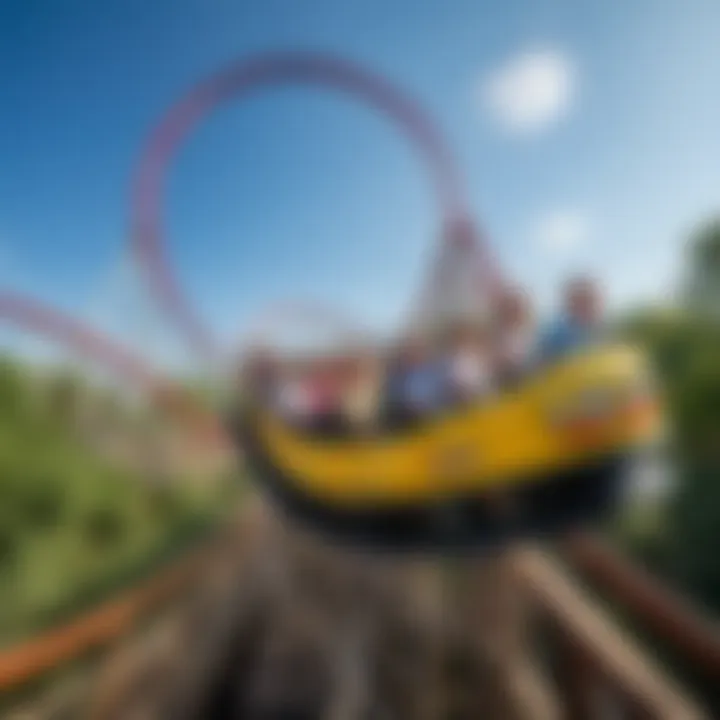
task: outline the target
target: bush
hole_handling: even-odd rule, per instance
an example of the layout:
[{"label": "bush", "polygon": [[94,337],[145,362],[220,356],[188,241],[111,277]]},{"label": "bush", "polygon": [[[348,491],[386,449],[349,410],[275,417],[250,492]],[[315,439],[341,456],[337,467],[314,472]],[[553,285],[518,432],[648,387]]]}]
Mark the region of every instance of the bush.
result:
[{"label": "bush", "polygon": [[[174,479],[163,487],[154,489],[149,479],[129,464],[122,469],[94,449],[82,423],[67,422],[81,399],[86,406],[98,393],[91,392],[75,378],[64,371],[55,378],[35,378],[18,363],[0,359],[0,585],[0,643],[15,640],[69,617],[127,585],[140,579],[199,537],[199,533],[211,523],[214,511],[223,503],[217,498],[196,497]],[[126,443],[132,443],[138,428],[130,417]],[[33,412],[23,412],[32,399]],[[112,432],[123,432],[120,421]],[[97,416],[106,417],[105,407]]]},{"label": "bush", "polygon": [[105,549],[118,543],[125,533],[126,529],[126,519],[119,507],[108,505],[100,505],[89,510],[86,514],[83,521],[83,531],[85,539],[97,547]]},{"label": "bush", "polygon": [[653,360],[666,393],[667,407],[675,434],[679,479],[677,496],[668,508],[666,527],[650,548],[643,549],[661,569],[667,579],[679,583],[698,600],[716,611],[720,611],[720,561],[716,551],[720,544],[720,324],[692,314],[678,315],[669,318],[658,313],[650,313],[641,319],[636,318],[632,324],[631,335],[643,344]]},{"label": "bush", "polygon": [[4,524],[0,524],[0,569],[7,569],[14,565],[17,558],[19,546],[19,539],[16,531],[11,526]]},{"label": "bush", "polygon": [[14,417],[18,412],[22,410],[27,394],[23,374],[18,364],[6,357],[0,357],[0,406],[5,417]]},{"label": "bush", "polygon": [[149,489],[147,497],[147,505],[153,520],[164,522],[175,520],[182,512],[184,508],[184,504],[183,499],[179,496],[177,491],[169,487],[160,487],[156,486]]},{"label": "bush", "polygon": [[21,507],[22,515],[32,529],[44,530],[57,525],[60,521],[63,513],[65,501],[65,491],[56,478],[45,475],[28,477],[29,482],[23,489],[21,500]]}]

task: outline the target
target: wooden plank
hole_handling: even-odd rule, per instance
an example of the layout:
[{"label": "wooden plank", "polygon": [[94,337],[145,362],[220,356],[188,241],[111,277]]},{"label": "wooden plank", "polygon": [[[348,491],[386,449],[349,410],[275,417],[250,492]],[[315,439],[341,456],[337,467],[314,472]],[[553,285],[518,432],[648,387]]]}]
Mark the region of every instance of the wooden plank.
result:
[{"label": "wooden plank", "polygon": [[646,708],[648,716],[661,720],[698,720],[707,717],[699,707],[676,688],[673,682],[652,663],[626,634],[620,632],[607,614],[569,579],[555,560],[538,550],[527,550],[515,557],[519,569],[536,604],[575,641],[592,660],[599,673],[635,708]]},{"label": "wooden plank", "polygon": [[562,704],[546,679],[528,661],[518,663],[508,671],[506,678],[509,715],[520,720],[559,720],[564,716],[561,710]]},{"label": "wooden plank", "polygon": [[557,640],[559,653],[559,679],[560,689],[564,702],[564,711],[562,717],[566,720],[592,720],[597,717],[598,683],[600,679],[594,671],[593,664],[587,653],[572,633],[568,633],[564,628],[559,628]]},{"label": "wooden plank", "polygon": [[565,545],[564,553],[573,565],[612,600],[616,601],[632,613],[635,618],[710,678],[716,679],[720,685],[720,623],[703,616],[699,610],[656,580],[644,569],[635,565],[599,538],[589,535],[578,535]]}]

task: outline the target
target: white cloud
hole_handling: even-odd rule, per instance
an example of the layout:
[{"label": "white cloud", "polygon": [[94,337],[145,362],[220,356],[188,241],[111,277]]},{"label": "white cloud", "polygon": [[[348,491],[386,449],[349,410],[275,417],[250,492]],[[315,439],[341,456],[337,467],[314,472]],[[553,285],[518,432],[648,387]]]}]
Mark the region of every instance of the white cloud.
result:
[{"label": "white cloud", "polygon": [[540,218],[535,227],[533,235],[536,245],[546,251],[560,255],[566,255],[585,245],[588,240],[590,232],[590,223],[588,217],[582,210],[569,209],[551,212]]},{"label": "white cloud", "polygon": [[533,134],[545,129],[565,116],[572,106],[576,85],[576,70],[571,60],[563,54],[554,50],[526,51],[512,58],[487,78],[481,88],[483,104],[503,127],[514,134]]}]

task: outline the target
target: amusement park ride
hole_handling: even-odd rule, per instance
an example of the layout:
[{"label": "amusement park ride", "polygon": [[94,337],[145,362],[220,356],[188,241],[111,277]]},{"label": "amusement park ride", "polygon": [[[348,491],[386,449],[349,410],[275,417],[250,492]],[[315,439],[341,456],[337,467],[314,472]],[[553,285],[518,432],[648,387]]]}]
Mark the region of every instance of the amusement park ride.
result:
[{"label": "amusement park ride", "polygon": [[[283,509],[337,539],[394,550],[473,548],[522,536],[559,533],[607,514],[616,504],[625,463],[660,430],[660,414],[648,386],[643,358],[626,347],[607,346],[573,357],[538,374],[522,386],[478,408],[462,410],[403,433],[360,439],[325,440],[306,437],[263,408],[249,408],[242,419],[240,439],[256,480]],[[159,305],[199,357],[214,363],[226,355],[195,312],[172,273],[160,207],[173,154],[201,120],[217,106],[271,84],[320,84],[357,96],[393,120],[416,148],[430,176],[440,216],[438,254],[407,321],[414,329],[432,328],[457,311],[479,312],[504,282],[466,203],[461,177],[442,137],[414,101],[380,77],[343,60],[320,54],[296,52],[265,55],[234,64],[196,86],[168,111],[150,137],[134,180],[131,214],[132,251]],[[220,431],[217,418],[194,405],[181,391],[150,373],[141,362],[90,330],[27,299],[1,293],[0,316],[75,347],[151,392],[156,400],[187,418],[199,430]]]}]

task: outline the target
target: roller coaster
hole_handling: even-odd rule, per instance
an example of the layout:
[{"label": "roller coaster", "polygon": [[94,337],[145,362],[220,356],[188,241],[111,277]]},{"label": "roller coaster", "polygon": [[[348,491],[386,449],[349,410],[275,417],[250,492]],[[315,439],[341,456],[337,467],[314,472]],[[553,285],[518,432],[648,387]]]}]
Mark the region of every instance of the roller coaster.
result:
[{"label": "roller coaster", "polygon": [[[647,371],[627,349],[583,359],[529,387],[519,399],[508,399],[484,413],[464,416],[460,422],[442,423],[410,440],[381,438],[374,445],[325,447],[311,443],[257,416],[245,419],[241,441],[260,481],[292,512],[339,535],[398,548],[500,542],[523,532],[564,530],[572,524],[609,511],[616,495],[617,478],[627,457],[657,434],[659,412],[644,388]],[[440,215],[441,238],[450,255],[465,255],[455,268],[474,267],[470,275],[479,293],[491,296],[504,284],[465,202],[462,179],[451,154],[434,124],[410,97],[381,78],[341,59],[306,53],[263,56],[231,66],[201,83],[171,108],[154,131],[141,161],[134,185],[132,221],[134,248],[156,297],[196,352],[212,357],[218,353],[216,341],[195,314],[168,265],[161,207],[166,177],[174,152],[203,118],[218,105],[269,84],[318,83],[358,96],[396,122],[417,150],[430,177]],[[521,518],[509,524],[494,517],[486,498],[488,490],[511,483],[532,486],[528,492],[513,491],[512,503],[523,506]],[[566,406],[577,423],[594,425],[599,438],[578,447],[572,432],[558,431],[547,416],[550,400]],[[451,260],[440,261],[420,304],[440,303],[445,285],[459,283]],[[427,469],[440,462],[439,458],[460,452],[470,456],[461,483],[449,496],[448,462],[434,471]],[[452,505],[453,529],[447,529],[447,504]],[[512,436],[512,447],[502,450]],[[607,408],[598,415],[599,404]]]},{"label": "roller coaster", "polygon": [[[514,462],[526,467],[542,465],[555,478],[560,466],[572,473],[579,467],[591,468],[590,484],[582,484],[581,501],[588,497],[588,488],[604,486],[595,507],[576,507],[558,521],[552,512],[538,517],[538,509],[568,507],[556,488],[541,498],[512,497],[525,513],[500,527],[492,541],[506,543],[521,537],[563,532],[613,509],[618,467],[598,472],[603,460],[614,461],[658,436],[661,415],[648,388],[643,358],[625,348],[609,347],[587,357],[575,358],[515,397],[503,399],[504,407],[481,411],[488,416],[452,418],[406,439],[382,439],[367,451],[374,457],[360,457],[358,447],[326,447],[294,435],[290,430],[256,409],[246,418],[242,440],[261,487],[286,510],[338,538],[349,523],[341,508],[355,512],[363,503],[370,513],[350,535],[354,543],[444,550],[449,538],[431,511],[436,507],[446,508],[449,491],[455,504],[461,488],[472,489],[476,496],[460,508],[467,512],[488,487],[505,490],[522,486],[548,489],[548,483],[515,471]],[[213,361],[230,355],[229,349],[222,348],[193,308],[172,272],[160,208],[172,156],[200,121],[217,106],[269,84],[307,83],[324,85],[358,96],[397,123],[416,147],[430,175],[440,215],[441,246],[448,252],[471,258],[479,292],[492,294],[504,283],[467,205],[460,174],[439,132],[414,101],[380,77],[339,58],[313,53],[298,52],[265,55],[235,64],[199,84],[171,108],[153,132],[139,163],[132,190],[131,247],[156,300],[199,357]],[[64,344],[143,390],[164,411],[176,414],[190,431],[223,443],[233,442],[220,418],[134,355],[94,330],[32,299],[4,291],[0,295],[1,319]],[[488,467],[486,451],[464,464],[459,473],[435,464],[425,455],[428,448],[441,457],[460,436],[474,448],[486,448],[485,439],[500,418],[505,432],[525,423],[520,448],[489,443],[497,454]],[[88,644],[67,638],[56,639],[55,653],[27,652],[24,672],[11,659],[0,663],[0,680],[9,685],[22,682],[81,651]],[[570,406],[569,434],[549,436],[547,419],[537,420],[541,407],[552,414],[547,401],[560,397]],[[407,497],[408,486],[421,502],[423,521],[392,518],[384,532],[378,519],[398,508],[398,496]],[[468,544],[474,548],[487,542],[487,528],[495,523],[483,509],[459,528],[463,544],[472,528],[482,529]],[[417,306],[431,305],[444,271],[434,267]],[[549,608],[555,602],[539,573],[529,580]],[[596,401],[599,387],[606,412],[598,423]],[[382,470],[386,475],[353,473],[352,466]],[[671,717],[651,707],[640,708],[654,717]],[[307,510],[308,497],[322,512]],[[585,549],[586,565],[591,565],[592,550]],[[301,487],[307,496],[298,504],[297,493]],[[457,541],[458,524],[454,526],[451,545]],[[577,487],[571,485],[570,495],[578,499]],[[609,490],[600,480],[612,479]],[[696,717],[682,708],[682,717]],[[595,554],[595,568],[603,562]],[[107,630],[109,620],[98,622]],[[37,656],[46,660],[32,665]]]}]

